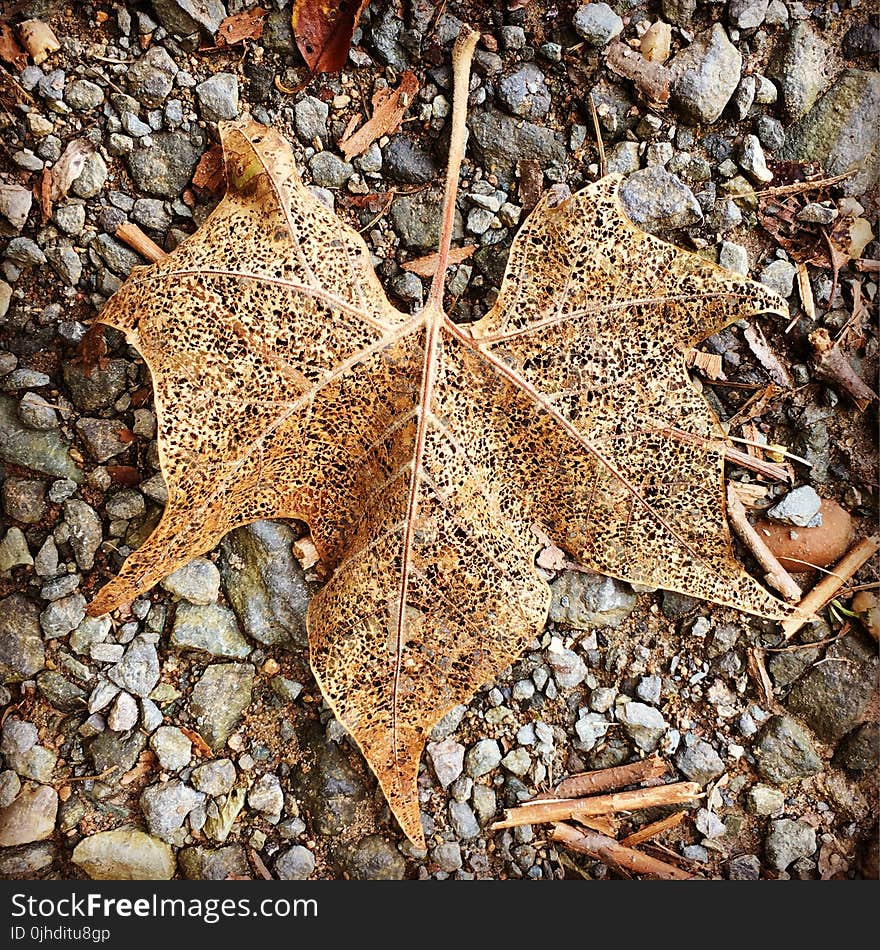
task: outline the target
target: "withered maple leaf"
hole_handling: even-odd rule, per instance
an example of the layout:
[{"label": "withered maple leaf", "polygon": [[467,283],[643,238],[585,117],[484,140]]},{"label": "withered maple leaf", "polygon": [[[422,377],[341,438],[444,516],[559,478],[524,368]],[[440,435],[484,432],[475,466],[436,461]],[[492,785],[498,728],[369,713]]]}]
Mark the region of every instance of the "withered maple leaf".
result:
[{"label": "withered maple leaf", "polygon": [[544,197],[516,237],[497,302],[483,320],[458,326],[441,309],[465,127],[463,107],[473,36],[456,47],[455,114],[437,272],[426,307],[414,316],[397,311],[382,292],[363,239],[310,194],[298,177],[291,149],[277,132],[248,121],[221,126],[229,191],[202,227],[164,260],[134,272],[100,315],[139,349],[152,373],[159,426],[159,454],[169,496],[162,522],[89,606],[96,615],[130,601],[192,558],[213,548],[229,530],[262,518],[304,519],[330,577],[307,611],[311,665],[325,698],[360,746],[406,835],[422,842],[415,778],[427,735],[439,718],[514,660],[546,622],[551,590],[535,569],[535,522],[585,566],[628,581],[674,590],[767,617],[784,618],[792,609],[768,594],[733,558],[723,508],[723,431],[686,372],[684,355],[695,343],[735,319],[785,308],[774,293],[637,229],[621,210],[618,176],[609,176],[560,202]]}]

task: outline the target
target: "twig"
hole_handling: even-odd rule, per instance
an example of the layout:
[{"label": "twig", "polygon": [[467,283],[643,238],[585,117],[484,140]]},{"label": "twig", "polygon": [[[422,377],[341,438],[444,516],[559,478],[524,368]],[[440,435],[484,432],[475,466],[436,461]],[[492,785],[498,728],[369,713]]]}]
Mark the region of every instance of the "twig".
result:
[{"label": "twig", "polygon": [[258,853],[253,847],[249,847],[248,852],[253,866],[258,875],[263,879],[269,881],[274,879]]},{"label": "twig", "polygon": [[113,764],[100,773],[96,774],[81,776],[69,776],[65,778],[57,780],[54,784],[56,786],[62,786],[73,782],[96,781],[102,780],[111,773],[117,770],[120,766]]},{"label": "twig", "polygon": [[781,624],[786,639],[799,630],[809,617],[826,605],[844,585],[880,548],[880,535],[874,535],[863,540],[848,552],[834,568],[832,574],[822,579],[798,604],[803,616],[790,618]]},{"label": "twig", "polygon": [[880,272],[880,260],[862,258],[855,261],[854,264],[855,268],[861,272],[875,273]]},{"label": "twig", "polygon": [[560,843],[573,850],[587,855],[619,871],[665,880],[689,880],[695,876],[688,872],[628,847],[612,838],[593,832],[582,833],[573,827],[563,823],[556,823],[553,828],[551,840]]},{"label": "twig", "polygon": [[644,826],[637,831],[620,840],[620,844],[625,846],[632,847],[656,836],[679,825],[685,816],[686,811],[678,811],[667,817]]},{"label": "twig", "polygon": [[117,237],[152,263],[156,263],[167,256],[166,252],[147,235],[134,223],[124,222],[117,227],[115,233]]},{"label": "twig", "polygon": [[755,647],[750,647],[747,652],[747,671],[757,686],[763,705],[772,705],[774,701],[773,687],[764,662],[764,651]]},{"label": "twig", "polygon": [[591,91],[588,98],[598,152],[599,162],[600,177],[604,177],[607,173],[607,164],[605,152],[597,110],[593,98]]},{"label": "twig", "polygon": [[653,779],[662,777],[668,771],[668,766],[658,754],[648,758],[620,766],[580,773],[563,779],[551,792],[537,796],[535,800],[567,798],[575,798],[614,790]]},{"label": "twig", "polygon": [[832,342],[827,329],[819,328],[809,335],[809,340],[814,352],[812,363],[815,374],[820,378],[837,386],[848,394],[860,412],[864,411],[871,402],[878,399],[878,395],[865,384],[855,371],[846,355],[838,344]]},{"label": "twig", "polygon": [[691,801],[701,794],[700,785],[692,782],[679,782],[630,791],[618,792],[586,798],[539,800],[506,810],[504,819],[491,825],[491,830],[497,830],[525,825],[564,821],[597,815],[604,815],[644,809],[662,805],[683,804]]},{"label": "twig", "polygon": [[745,508],[739,499],[733,486],[729,485],[727,492],[727,511],[729,523],[738,536],[748,547],[766,573],[765,580],[791,602],[798,602],[802,596],[802,591],[778,560],[748,520]]}]

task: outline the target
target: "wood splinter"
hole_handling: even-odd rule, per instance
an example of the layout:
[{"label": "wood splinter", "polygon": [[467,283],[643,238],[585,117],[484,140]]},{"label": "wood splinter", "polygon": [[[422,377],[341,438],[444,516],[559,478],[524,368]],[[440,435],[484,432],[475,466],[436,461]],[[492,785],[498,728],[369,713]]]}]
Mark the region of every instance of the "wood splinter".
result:
[{"label": "wood splinter", "polygon": [[838,344],[832,341],[826,328],[820,328],[809,334],[809,341],[813,349],[812,365],[815,375],[821,379],[843,390],[852,400],[861,413],[873,402],[880,397],[859,377],[845,353]]},{"label": "wood splinter", "polygon": [[611,791],[654,779],[661,778],[668,770],[668,764],[657,754],[650,757],[626,764],[598,770],[575,774],[560,781],[552,791],[536,796],[537,800],[577,798]]},{"label": "wood splinter", "polygon": [[157,263],[168,255],[165,251],[134,223],[124,222],[116,228],[115,236],[152,263]]}]

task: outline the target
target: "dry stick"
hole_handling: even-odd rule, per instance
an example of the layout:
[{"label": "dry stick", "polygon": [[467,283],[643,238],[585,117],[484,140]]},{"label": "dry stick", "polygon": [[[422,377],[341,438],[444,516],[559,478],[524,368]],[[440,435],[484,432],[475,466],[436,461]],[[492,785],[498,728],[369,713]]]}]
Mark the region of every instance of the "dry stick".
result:
[{"label": "dry stick", "polygon": [[642,827],[642,828],[620,840],[620,844],[626,846],[631,847],[641,843],[677,826],[682,821],[685,816],[685,811],[678,811],[665,818]]},{"label": "dry stick", "polygon": [[828,603],[851,577],[880,549],[880,535],[874,535],[863,540],[848,552],[834,568],[832,573],[817,584],[799,603],[803,616],[791,618],[782,623],[782,629],[787,639],[799,630],[809,617]]},{"label": "dry stick", "polygon": [[813,350],[812,364],[816,375],[820,378],[837,386],[848,394],[860,412],[864,411],[872,401],[878,399],[877,394],[867,386],[855,371],[846,355],[838,344],[832,342],[827,329],[820,328],[810,334],[808,338]]},{"label": "dry stick", "polygon": [[741,539],[749,548],[761,566],[766,571],[765,580],[791,602],[798,602],[802,596],[802,591],[789,574],[782,566],[749,522],[747,517],[745,508],[739,499],[732,485],[728,485],[727,494],[727,512],[730,525]]},{"label": "dry stick", "polygon": [[603,141],[596,107],[591,92],[588,97],[599,157],[599,163],[600,177],[604,177],[607,172],[607,164]]},{"label": "dry stick", "polygon": [[117,227],[115,233],[117,237],[152,263],[156,263],[167,256],[166,252],[147,235],[135,224],[124,222]]},{"label": "dry stick", "polygon": [[525,825],[562,821],[643,809],[664,805],[685,804],[701,795],[701,787],[695,782],[679,782],[636,790],[619,792],[585,798],[539,800],[506,810],[504,819],[491,825],[491,830],[497,830]]},{"label": "dry stick", "polygon": [[622,872],[666,880],[689,880],[695,876],[688,872],[648,855],[628,847],[612,838],[593,832],[582,833],[573,827],[563,823],[556,823],[550,839],[573,850],[588,856]]},{"label": "dry stick", "polygon": [[855,268],[861,272],[876,273],[880,272],[880,260],[860,258],[854,262]]},{"label": "dry stick", "polygon": [[552,792],[539,795],[535,800],[574,798],[615,790],[630,785],[661,777],[666,773],[668,766],[658,754],[654,756],[621,766],[580,773],[565,778],[556,785]]}]

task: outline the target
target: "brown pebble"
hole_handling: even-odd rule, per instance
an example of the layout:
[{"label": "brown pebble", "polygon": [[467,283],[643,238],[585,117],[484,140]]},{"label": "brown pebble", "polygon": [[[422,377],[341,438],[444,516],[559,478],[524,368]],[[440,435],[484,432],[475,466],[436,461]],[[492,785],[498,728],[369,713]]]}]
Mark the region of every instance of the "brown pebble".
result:
[{"label": "brown pebble", "polygon": [[758,533],[786,570],[792,573],[802,573],[814,567],[825,568],[840,559],[848,549],[852,531],[852,520],[848,512],[831,499],[821,499],[822,526],[812,528],[793,527],[764,518],[754,526]]}]

